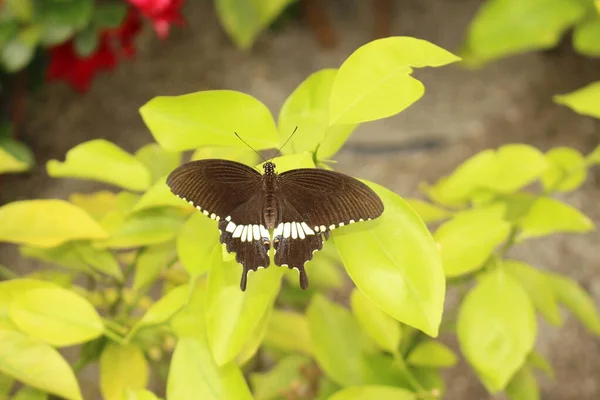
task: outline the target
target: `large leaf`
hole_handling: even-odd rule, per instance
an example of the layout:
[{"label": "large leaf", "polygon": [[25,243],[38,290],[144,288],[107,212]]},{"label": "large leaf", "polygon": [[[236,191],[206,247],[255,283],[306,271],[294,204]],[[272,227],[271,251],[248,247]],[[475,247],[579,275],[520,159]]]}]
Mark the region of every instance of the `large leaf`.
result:
[{"label": "large leaf", "polygon": [[299,85],[284,103],[280,111],[278,121],[281,143],[285,142],[297,126],[299,130],[282,149],[283,154],[292,154],[298,152],[309,151],[314,152],[318,150],[318,158],[326,159],[336,153],[356,126],[352,124],[329,126],[329,100],[333,83],[338,69],[323,69],[311,75]]},{"label": "large leaf", "polygon": [[224,29],[239,48],[246,49],[250,48],[255,41],[259,33],[270,25],[292,0],[217,0],[215,5],[218,17]]},{"label": "large leaf", "polygon": [[205,159],[213,159],[215,158],[236,161],[251,166],[256,165],[259,161],[259,155],[252,149],[245,147],[221,146],[212,146],[208,147],[202,147],[197,149],[190,158],[190,161]]},{"label": "large leaf", "polygon": [[104,328],[101,318],[91,304],[84,298],[69,290],[61,288],[38,288],[27,291],[14,299],[10,306],[9,315],[19,329],[30,336],[44,341],[54,346],[68,346],[89,341],[103,334]]},{"label": "large leaf", "polygon": [[26,291],[39,288],[55,288],[59,286],[55,283],[31,279],[14,279],[0,282],[0,329],[12,329],[17,330],[17,328],[13,321],[9,317],[9,312],[11,304],[17,297],[25,293]]},{"label": "large leaf", "polygon": [[592,297],[575,281],[567,277],[551,273],[547,273],[548,278],[560,303],[565,305],[582,323],[588,330],[596,335],[600,336],[600,315]]},{"label": "large leaf", "polygon": [[542,183],[546,191],[553,191],[568,192],[576,189],[585,181],[587,173],[587,164],[583,155],[575,149],[567,147],[557,147],[550,150],[545,154],[549,162],[549,167],[542,176]]},{"label": "large leaf", "polygon": [[65,163],[55,160],[48,161],[47,168],[48,174],[53,177],[69,177],[94,180],[113,184],[128,189],[138,191],[146,190],[151,185],[151,175],[145,165],[135,157],[114,144],[103,139],[95,139],[76,146],[67,152]]},{"label": "large leaf", "polygon": [[234,260],[226,262],[222,262],[221,255],[222,251],[220,247],[216,247],[210,259],[211,264],[206,291],[206,320],[208,339],[217,365],[223,365],[232,360],[243,348],[248,341],[263,317],[273,306],[275,298],[279,291],[281,279],[284,269],[273,266],[249,274],[247,289],[244,293],[240,289],[240,275],[242,271],[241,265]]},{"label": "large leaf", "polygon": [[563,322],[558,305],[557,299],[550,281],[544,273],[523,262],[515,260],[504,260],[502,266],[506,271],[519,281],[529,296],[533,304],[536,308],[544,317],[547,321],[557,326],[561,326]]},{"label": "large leaf", "polygon": [[396,194],[374,183],[366,182],[382,199],[385,209],[382,215],[376,220],[358,223],[334,231],[332,235],[340,256],[348,273],[358,288],[383,310],[398,320],[419,329],[432,336],[437,335],[442,313],[445,294],[445,279],[440,256],[436,245],[428,230],[417,214]]},{"label": "large leaf", "polygon": [[181,152],[168,152],[155,143],[151,143],[141,148],[135,153],[135,157],[143,163],[151,174],[151,182],[156,182],[167,175],[181,164]]},{"label": "large leaf", "polygon": [[149,368],[148,364],[141,349],[133,344],[121,345],[109,343],[104,349],[100,358],[100,388],[104,399],[109,400],[122,400],[127,389],[135,390],[145,388],[148,382]]},{"label": "large leaf", "polygon": [[163,96],[156,97],[141,107],[140,112],[145,122],[159,144],[168,151],[177,151],[193,149],[204,146],[228,146],[245,147],[246,145],[235,136],[234,132],[238,133],[248,144],[257,150],[276,147],[278,140],[277,129],[270,112],[264,104],[251,96],[240,92],[224,90],[204,91],[178,96],[167,97]]},{"label": "large leaf", "polygon": [[445,273],[447,277],[459,276],[479,269],[498,245],[508,237],[510,230],[510,224],[503,219],[504,207],[500,206],[491,206],[483,208],[477,208],[459,213],[452,219],[446,222],[436,230],[434,237],[439,246]]},{"label": "large leaf", "polygon": [[457,320],[457,334],[463,354],[472,366],[482,382],[492,394],[504,389],[512,377],[525,361],[535,342],[537,328],[534,309],[524,289],[511,275],[498,268],[482,277],[476,287],[469,292],[462,303]]},{"label": "large leaf", "polygon": [[372,345],[350,312],[346,309],[328,300],[321,295],[317,294],[313,298],[306,312],[311,340],[314,351],[314,357],[323,371],[337,383],[343,386],[357,385],[363,382],[363,371],[364,367],[363,352],[369,349]]},{"label": "large leaf", "polygon": [[444,209],[434,205],[428,202],[418,199],[404,199],[408,204],[419,216],[425,223],[435,222],[449,218],[452,214],[452,213]]},{"label": "large leaf", "polygon": [[33,154],[28,147],[21,143],[5,137],[0,137],[0,173],[15,172],[21,172],[29,170],[32,166],[34,162]]},{"label": "large leaf", "polygon": [[562,95],[558,95],[554,96],[554,100],[559,104],[565,105],[580,114],[597,118],[600,118],[600,81],[591,83],[584,87],[569,93]]},{"label": "large leaf", "polygon": [[167,383],[167,400],[195,400],[199,399],[208,400],[234,399],[239,400],[252,400],[252,396],[241,372],[235,364],[231,362],[219,367],[213,359],[208,345],[205,341],[187,337],[179,339],[173,355]]},{"label": "large leaf", "polygon": [[0,329],[0,368],[0,372],[19,380],[28,385],[63,397],[69,400],[78,400],[83,399],[75,376],[67,361],[53,348],[42,342],[18,332]]},{"label": "large leaf", "polygon": [[80,208],[63,200],[25,200],[12,202],[0,207],[0,241],[4,241],[41,247],[53,247],[70,240],[83,239],[101,239],[108,236],[102,227]]},{"label": "large leaf", "polygon": [[578,210],[569,205],[548,197],[541,197],[535,201],[525,216],[520,221],[521,231],[517,238],[522,239],[543,236],[555,233],[565,232],[580,233],[588,232],[594,229],[594,224],[590,219]]},{"label": "large leaf", "polygon": [[144,290],[151,286],[156,280],[160,274],[173,260],[175,256],[174,242],[168,242],[163,244],[147,247],[143,249],[137,258],[133,286],[133,290]]},{"label": "large leaf", "polygon": [[69,196],[69,201],[84,210],[97,221],[100,221],[109,213],[117,209],[119,201],[119,195],[107,190],[103,190],[98,192],[88,193],[74,193]]},{"label": "large leaf", "polygon": [[376,386],[356,386],[344,389],[336,393],[327,399],[330,400],[364,400],[368,399],[387,400],[415,400],[418,398],[416,394],[407,390],[401,388],[386,386]]},{"label": "large leaf", "polygon": [[451,367],[457,364],[458,358],[450,348],[440,342],[432,340],[425,340],[418,343],[411,351],[407,359],[408,363],[416,366],[433,367],[439,368],[442,367]]},{"label": "large leaf", "polygon": [[411,77],[412,67],[419,68],[430,66],[436,67],[459,61],[458,57],[439,47],[426,41],[409,37],[390,37],[373,41],[362,46],[351,54],[340,67],[333,84],[329,106],[329,125],[366,122],[391,116],[400,112],[419,99],[424,94],[424,87],[421,82]]},{"label": "large leaf", "polygon": [[600,15],[595,12],[591,12],[587,18],[577,24],[573,32],[573,45],[578,52],[587,56],[596,57],[600,56],[600,42],[598,39],[600,36]]},{"label": "large leaf", "polygon": [[308,328],[308,324],[304,315],[291,311],[286,311],[274,309],[271,315],[265,336],[264,341],[265,346],[274,347],[284,351],[301,353],[307,355],[313,355],[313,349]]},{"label": "large leaf", "polygon": [[389,315],[382,310],[371,300],[358,289],[353,289],[350,300],[352,309],[354,315],[365,331],[381,349],[385,350],[391,353],[396,353],[401,337],[400,324]]},{"label": "large leaf", "polygon": [[192,215],[185,223],[182,227],[176,239],[177,254],[185,269],[192,275],[199,275],[209,270],[211,266],[210,257],[216,247],[220,249],[219,234],[216,222],[201,213],[197,212]]},{"label": "large leaf", "polygon": [[166,182],[166,176],[163,176],[154,183],[142,196],[133,208],[133,211],[139,211],[153,208],[166,207],[176,207],[192,211],[193,207],[188,203],[183,201],[172,193]]},{"label": "large leaf", "polygon": [[565,30],[582,17],[586,11],[585,5],[579,1],[547,0],[526,1],[518,0],[487,0],[481,7],[470,25],[468,34],[462,55],[467,63],[477,65],[500,58],[530,50],[551,48],[557,44]]}]

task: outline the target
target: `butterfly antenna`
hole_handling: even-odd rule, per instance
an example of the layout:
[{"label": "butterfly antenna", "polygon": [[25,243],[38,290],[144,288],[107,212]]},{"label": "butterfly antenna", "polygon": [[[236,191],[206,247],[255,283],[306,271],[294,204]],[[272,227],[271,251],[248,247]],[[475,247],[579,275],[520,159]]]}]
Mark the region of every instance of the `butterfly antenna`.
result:
[{"label": "butterfly antenna", "polygon": [[278,150],[276,154],[270,159],[272,160],[279,155],[284,146],[289,142],[296,132],[298,127],[297,125],[292,133],[284,143]]},{"label": "butterfly antenna", "polygon": [[241,138],[239,134],[236,133],[238,132],[234,132],[234,133],[238,139],[240,139],[243,143],[257,154],[262,160],[266,162],[267,160],[257,151],[245,141]]}]

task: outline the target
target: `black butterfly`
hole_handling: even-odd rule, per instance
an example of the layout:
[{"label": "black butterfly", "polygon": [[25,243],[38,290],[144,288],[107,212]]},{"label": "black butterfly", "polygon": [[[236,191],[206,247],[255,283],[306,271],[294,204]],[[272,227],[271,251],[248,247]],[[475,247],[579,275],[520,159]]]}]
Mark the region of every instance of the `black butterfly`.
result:
[{"label": "black butterfly", "polygon": [[236,260],[244,266],[240,285],[243,292],[246,287],[248,271],[262,267],[267,268],[270,264],[269,251],[272,242],[275,252],[275,265],[298,269],[300,286],[303,290],[308,287],[308,278],[304,266],[322,246],[323,240],[328,238],[328,232],[338,227],[378,217],[384,210],[382,201],[369,187],[357,180],[341,173],[319,169],[295,169],[277,175],[274,162],[263,163],[264,175],[244,164],[221,159],[207,159],[185,163],[173,171],[167,179],[167,183],[173,193],[195,207],[205,215],[218,222],[221,243],[225,244],[228,252],[236,252]]}]

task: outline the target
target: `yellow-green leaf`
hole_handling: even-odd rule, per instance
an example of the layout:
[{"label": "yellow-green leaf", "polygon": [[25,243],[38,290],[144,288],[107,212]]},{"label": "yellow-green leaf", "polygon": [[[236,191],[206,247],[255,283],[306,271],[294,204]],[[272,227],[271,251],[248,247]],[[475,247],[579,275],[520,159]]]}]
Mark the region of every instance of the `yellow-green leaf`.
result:
[{"label": "yellow-green leaf", "polygon": [[96,220],[100,221],[109,213],[116,210],[118,207],[118,196],[113,192],[105,190],[91,193],[74,193],[69,196],[69,201],[85,211]]},{"label": "yellow-green leaf", "polygon": [[75,376],[67,361],[54,349],[47,344],[18,332],[0,329],[0,368],[0,372],[12,377],[28,385],[63,397],[69,400],[81,400],[82,396]]},{"label": "yellow-green leaf", "polygon": [[109,183],[128,189],[136,191],[146,190],[151,185],[151,175],[145,165],[135,157],[114,144],[103,139],[97,139],[80,144],[68,151],[65,162],[54,160],[48,161],[47,168],[48,174],[53,177],[65,177],[86,179]]},{"label": "yellow-green leaf", "polygon": [[563,95],[558,95],[554,96],[554,101],[560,104],[567,106],[576,112],[580,114],[597,118],[600,118],[600,81],[591,83],[584,87]]},{"label": "yellow-green leaf", "polygon": [[328,400],[365,400],[369,399],[386,400],[417,400],[417,395],[414,393],[402,388],[389,386],[374,386],[356,386],[347,388],[340,391],[329,397]]},{"label": "yellow-green leaf", "polygon": [[592,57],[596,57],[600,56],[600,42],[598,39],[600,36],[600,16],[597,12],[588,13],[588,17],[576,24],[573,33],[573,47],[580,53]]},{"label": "yellow-green leaf", "polygon": [[220,248],[219,234],[216,222],[199,212],[192,215],[184,224],[178,234],[176,240],[177,255],[186,270],[193,275],[199,275],[209,270],[211,266],[210,257],[216,247]]},{"label": "yellow-green leaf", "polygon": [[220,400],[224,399],[247,400],[252,400],[252,396],[245,380],[239,368],[232,361],[220,367],[215,362],[211,354],[210,348],[206,342],[194,338],[184,337],[179,340],[173,354],[167,384],[167,400]]},{"label": "yellow-green leaf", "polygon": [[340,67],[332,86],[329,104],[329,125],[365,122],[388,117],[400,112],[419,99],[424,93],[423,83],[410,76],[412,68],[435,67],[459,61],[460,58],[429,42],[411,37],[388,37],[365,44],[351,54]]},{"label": "yellow-green leaf", "polygon": [[503,219],[504,207],[500,206],[483,207],[457,213],[454,218],[446,222],[435,231],[434,237],[439,247],[445,273],[447,277],[459,276],[479,269],[498,245],[508,237],[510,230],[510,224]]},{"label": "yellow-green leaf", "polygon": [[373,302],[358,289],[354,289],[351,294],[350,301],[352,309],[354,315],[365,331],[381,349],[394,353],[397,351],[401,336],[400,324]]},{"label": "yellow-green leaf", "polygon": [[0,137],[0,174],[5,173],[19,172],[28,171],[33,166],[34,158],[30,149],[22,143],[13,140],[9,138]]},{"label": "yellow-green leaf", "polygon": [[159,400],[159,398],[153,393],[145,389],[135,390],[130,389],[126,389],[124,393],[124,395],[121,400]]},{"label": "yellow-green leaf", "polygon": [[435,222],[449,218],[452,214],[452,213],[444,209],[434,205],[428,202],[418,199],[404,199],[413,209],[425,223]]},{"label": "yellow-green leaf", "polygon": [[529,296],[536,309],[542,314],[547,321],[556,326],[561,326],[563,322],[558,306],[557,299],[552,286],[546,275],[542,272],[523,262],[515,260],[503,260],[502,267],[518,281],[523,287]]},{"label": "yellow-green leaf", "polygon": [[211,91],[202,91],[179,96],[157,96],[141,107],[140,112],[146,124],[161,147],[169,151],[191,150],[204,146],[224,146],[245,147],[247,146],[234,135],[235,131],[251,146],[257,150],[276,147],[278,140],[278,133],[269,109],[262,103],[248,94],[227,90],[215,90]]},{"label": "yellow-green leaf", "polygon": [[307,323],[306,318],[301,314],[291,311],[287,311],[275,309],[272,313],[267,329],[264,340],[264,346],[273,347],[288,352],[298,352],[309,356],[313,354],[313,350]]},{"label": "yellow-green leaf", "polygon": [[253,150],[246,147],[220,146],[211,146],[207,147],[202,147],[195,150],[190,159],[190,161],[205,159],[213,159],[215,158],[236,161],[251,166],[256,165],[259,161],[259,157]]},{"label": "yellow-green leaf", "polygon": [[451,367],[457,364],[458,358],[451,349],[439,341],[429,340],[425,340],[418,343],[410,353],[407,359],[408,363],[417,366],[442,368],[443,367]]},{"label": "yellow-green leaf", "polygon": [[539,390],[535,376],[529,367],[523,366],[513,377],[506,388],[506,393],[510,400],[538,400],[540,396]]},{"label": "yellow-green leaf", "polygon": [[584,233],[594,230],[594,224],[590,219],[578,210],[569,205],[548,197],[541,197],[535,201],[525,216],[520,221],[521,231],[518,236],[518,240],[527,238],[543,236],[555,233],[563,232]]},{"label": "yellow-green leaf", "polygon": [[560,303],[567,307],[588,330],[596,335],[600,336],[600,315],[592,297],[575,281],[568,277],[552,273],[546,273],[549,280]]},{"label": "yellow-green leaf", "polygon": [[280,398],[281,394],[287,391],[293,391],[295,383],[302,382],[302,367],[311,361],[307,357],[299,355],[291,355],[279,361],[272,369],[265,373],[253,373],[250,378],[256,400],[275,400]]},{"label": "yellow-green leaf", "polygon": [[153,208],[164,207],[175,207],[192,210],[194,209],[187,203],[183,201],[172,193],[166,183],[166,176],[163,176],[154,183],[142,196],[133,208],[134,212]]},{"label": "yellow-green leaf", "polygon": [[104,328],[101,318],[91,304],[85,299],[72,291],[61,288],[38,288],[29,290],[14,299],[10,305],[9,316],[19,329],[32,337],[42,340],[54,346],[68,346],[89,341],[103,334]]},{"label": "yellow-green leaf", "polygon": [[549,167],[542,176],[542,183],[546,191],[553,191],[568,192],[576,189],[585,181],[587,173],[587,164],[583,155],[575,149],[567,147],[557,147],[550,150],[546,153],[546,157],[549,162]]},{"label": "yellow-green leaf", "polygon": [[534,349],[528,356],[527,360],[527,364],[543,372],[552,379],[554,379],[555,374],[553,369],[548,360],[541,354]]},{"label": "yellow-green leaf", "polygon": [[121,345],[110,343],[104,349],[100,358],[100,388],[104,399],[109,400],[122,400],[126,390],[129,389],[136,390],[145,388],[148,382],[149,371],[149,367],[142,351],[138,346],[131,344]]},{"label": "yellow-green leaf", "polygon": [[11,400],[47,400],[48,394],[44,392],[34,388],[28,387],[22,387],[13,397],[12,395]]},{"label": "yellow-green leaf", "polygon": [[548,0],[525,1],[519,0],[489,0],[483,3],[470,25],[468,35],[462,54],[466,63],[476,66],[503,57],[537,49],[544,49],[553,47],[557,44],[565,30],[582,17],[586,11],[586,6],[580,1]]},{"label": "yellow-green leaf", "polygon": [[17,328],[13,321],[9,317],[9,312],[10,306],[15,299],[29,290],[40,288],[55,288],[59,286],[52,282],[30,279],[22,279],[14,279],[0,282],[0,329],[10,329],[17,330]]},{"label": "yellow-green leaf", "polygon": [[133,285],[133,290],[145,289],[151,286],[155,281],[163,270],[167,268],[170,262],[174,260],[176,255],[173,241],[166,243],[148,247],[142,250],[137,259]]},{"label": "yellow-green leaf", "polygon": [[0,207],[0,241],[43,247],[54,247],[70,240],[85,239],[102,239],[108,236],[107,232],[83,210],[74,205],[62,200],[25,200],[12,202]]},{"label": "yellow-green leaf", "polygon": [[457,321],[457,335],[462,352],[490,393],[496,393],[504,389],[512,377],[523,364],[534,345],[537,331],[534,308],[525,291],[517,281],[501,269],[497,268],[482,277],[475,288],[468,293],[461,305]]},{"label": "yellow-green leaf", "polygon": [[396,319],[419,329],[432,336],[437,336],[441,318],[445,293],[445,281],[440,255],[431,235],[419,216],[396,194],[380,186],[370,182],[366,182],[379,196],[383,202],[385,209],[382,215],[375,220],[362,222],[346,226],[333,232],[332,236],[346,270],[358,288],[384,311]]},{"label": "yellow-green leaf", "polygon": [[151,143],[144,146],[135,153],[135,157],[143,163],[151,174],[151,182],[154,183],[167,175],[173,170],[179,166],[181,162],[181,152],[168,152],[155,143]]}]

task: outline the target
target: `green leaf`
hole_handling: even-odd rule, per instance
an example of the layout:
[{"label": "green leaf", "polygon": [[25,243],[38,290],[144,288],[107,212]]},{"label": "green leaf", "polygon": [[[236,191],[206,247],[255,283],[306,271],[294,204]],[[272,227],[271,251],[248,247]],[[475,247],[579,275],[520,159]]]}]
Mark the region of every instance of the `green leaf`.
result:
[{"label": "green leaf", "polygon": [[40,44],[44,46],[54,46],[63,43],[72,37],[75,29],[70,26],[61,25],[46,21],[45,21],[42,27],[40,40]]},{"label": "green leaf", "polygon": [[365,331],[381,349],[392,353],[396,353],[401,337],[401,332],[399,323],[382,310],[358,289],[354,289],[351,294],[350,301],[352,309],[354,315]]},{"label": "green leaf", "polygon": [[150,173],[143,163],[116,145],[103,139],[95,139],[76,146],[67,152],[66,161],[50,160],[47,164],[48,174],[53,177],[66,177],[86,179],[109,183],[131,190],[140,191],[148,189],[151,183]]},{"label": "green leaf", "polygon": [[151,182],[156,183],[159,181],[165,181],[166,176],[181,164],[181,152],[168,152],[155,143],[151,143],[141,148],[135,153],[135,157],[145,165],[152,177]]},{"label": "green leaf", "polygon": [[600,0],[595,0],[594,3],[597,10],[600,15]]},{"label": "green leaf", "polygon": [[76,51],[78,56],[82,58],[86,58],[90,56],[95,52],[98,47],[99,41],[99,33],[95,27],[89,26],[75,35],[74,42],[74,47]]},{"label": "green leaf", "polygon": [[135,390],[145,388],[148,382],[149,370],[148,364],[141,349],[133,344],[121,345],[109,343],[104,349],[100,358],[100,388],[104,399],[109,400],[122,400],[127,388]]},{"label": "green leaf", "polygon": [[179,340],[173,354],[167,384],[167,400],[194,400],[198,399],[209,400],[234,399],[239,400],[249,400],[253,398],[239,368],[231,362],[219,367],[215,362],[211,354],[209,346],[206,342],[192,338],[184,337]]},{"label": "green leaf", "polygon": [[417,396],[416,394],[400,388],[387,386],[377,386],[373,385],[371,386],[356,386],[347,388],[340,391],[331,396],[328,400],[364,400],[368,399],[389,400],[416,400]]},{"label": "green leaf", "polygon": [[278,122],[281,143],[285,142],[297,126],[299,130],[282,149],[282,154],[290,154],[307,151],[315,153],[318,149],[318,158],[327,159],[337,152],[355,128],[356,124],[329,126],[329,100],[333,83],[338,69],[323,69],[311,75],[299,85],[284,103],[280,111]]},{"label": "green leaf", "polygon": [[89,21],[90,21],[94,11],[94,4],[92,0],[45,0],[39,4],[40,10],[40,16],[45,23],[52,23],[58,25],[71,26],[77,28],[81,28],[87,25]]},{"label": "green leaf", "polygon": [[407,359],[408,363],[416,366],[433,367],[439,368],[455,366],[458,361],[457,357],[451,349],[442,343],[434,340],[424,340],[417,344],[410,353]]},{"label": "green leaf", "polygon": [[415,212],[398,195],[376,184],[365,182],[378,194],[384,204],[385,210],[377,220],[358,223],[334,231],[332,235],[340,256],[348,273],[358,288],[383,310],[399,321],[422,330],[430,336],[437,336],[441,318],[445,294],[445,279],[443,275],[443,268],[438,250],[427,228]]},{"label": "green leaf", "polygon": [[0,329],[0,368],[0,372],[12,377],[28,385],[63,397],[69,400],[81,400],[82,396],[75,376],[68,363],[55,349],[40,341],[17,332]]},{"label": "green leaf", "polygon": [[147,327],[151,326],[164,324],[184,306],[188,298],[189,292],[189,285],[185,284],[173,289],[153,304],[147,311],[138,323],[132,328],[127,337],[130,338],[143,327]]},{"label": "green leaf", "polygon": [[101,318],[91,304],[84,298],[69,290],[61,288],[38,288],[27,291],[14,299],[9,308],[9,316],[19,329],[30,336],[44,341],[54,346],[62,347],[82,343],[98,337],[103,334],[104,328]]},{"label": "green leaf", "polygon": [[313,349],[308,328],[308,324],[304,315],[291,311],[287,311],[275,309],[272,313],[267,329],[264,340],[264,346],[273,347],[288,352],[295,352],[307,355],[313,355]]},{"label": "green leaf", "polygon": [[328,300],[320,294],[315,294],[306,312],[311,341],[313,345],[315,359],[323,371],[337,383],[343,386],[357,385],[363,382],[363,367],[362,353],[372,347],[372,343],[368,339],[350,312],[346,309]]},{"label": "green leaf", "polygon": [[21,256],[35,259],[58,265],[67,269],[93,275],[93,271],[89,266],[82,258],[76,248],[81,245],[90,245],[79,242],[69,242],[59,246],[51,248],[42,248],[23,246],[19,248]]},{"label": "green leaf", "polygon": [[437,229],[434,236],[439,248],[443,263],[444,271],[447,277],[459,276],[480,269],[498,245],[507,239],[510,231],[510,224],[503,219],[505,208],[499,204],[487,207],[474,209],[457,213],[454,218],[446,222]]},{"label": "green leaf", "polygon": [[32,388],[28,387],[22,387],[10,400],[47,400],[48,394],[37,389]]},{"label": "green leaf", "polygon": [[[253,97],[240,92],[225,90],[204,91],[178,96],[160,96],[154,98],[140,108],[140,112],[146,124],[161,147],[169,151],[178,151],[194,149],[204,146],[224,146],[245,147],[247,146],[234,135],[235,131],[251,146],[257,150],[276,147],[278,140],[278,133],[269,109],[262,103]],[[240,126],[245,130],[240,132]]]},{"label": "green leaf", "polygon": [[256,354],[261,346],[265,336],[271,316],[273,312],[273,308],[269,308],[255,327],[254,331],[249,334],[249,340],[247,340],[242,349],[235,358],[234,361],[240,367],[249,362]]},{"label": "green leaf", "polygon": [[162,271],[168,267],[169,263],[173,261],[175,257],[174,242],[168,242],[166,243],[148,247],[142,250],[137,259],[133,284],[132,289],[136,291],[145,290],[151,286],[160,275]]},{"label": "green leaf", "polygon": [[32,200],[16,201],[0,207],[0,241],[43,247],[53,247],[70,240],[83,239],[101,239],[107,237],[107,233],[87,214],[80,208],[65,201],[48,199],[50,200]]},{"label": "green leaf", "polygon": [[405,199],[406,203],[414,210],[425,223],[435,222],[446,219],[452,216],[452,213],[444,209],[434,205],[428,202],[418,199]]},{"label": "green leaf", "polygon": [[38,30],[23,30],[16,36],[12,38],[1,48],[0,59],[5,70],[10,73],[14,73],[20,71],[28,65],[34,56],[35,48],[39,39],[40,30],[36,28]]},{"label": "green leaf", "polygon": [[103,2],[95,5],[93,16],[93,21],[100,27],[114,29],[119,27],[123,22],[127,12],[127,5],[114,1],[109,2]]},{"label": "green leaf", "polygon": [[423,84],[410,76],[413,68],[436,67],[459,61],[459,58],[447,51],[427,41],[408,37],[390,37],[373,41],[362,46],[351,54],[340,67],[333,84],[329,106],[329,125],[365,122],[389,117],[402,111],[420,98],[424,92]]},{"label": "green leaf", "polygon": [[260,32],[269,26],[293,0],[262,0],[258,1],[234,0],[217,0],[215,4],[217,15],[223,28],[238,47],[242,49],[248,49],[252,46]]},{"label": "green leaf", "polygon": [[282,393],[294,390],[294,384],[302,381],[301,368],[310,362],[309,358],[298,355],[290,355],[283,359],[274,367],[266,373],[256,373],[252,374],[250,379],[252,384],[254,396],[256,400],[276,400],[280,398]]},{"label": "green leaf", "polygon": [[146,210],[130,215],[110,230],[110,236],[108,239],[96,242],[97,246],[104,248],[119,249],[136,247],[159,244],[167,242],[175,238],[184,221],[184,216],[174,210],[162,208]]},{"label": "green leaf", "polygon": [[555,374],[553,369],[547,359],[543,355],[539,353],[535,350],[533,350],[528,356],[527,360],[527,364],[532,366],[539,370],[543,371],[546,375],[552,379],[554,379]]},{"label": "green leaf", "polygon": [[273,306],[275,298],[279,291],[281,279],[284,269],[273,267],[257,271],[249,274],[246,292],[241,292],[239,284],[242,267],[234,260],[224,263],[221,258],[222,251],[220,246],[215,248],[210,258],[211,266],[209,273],[206,294],[206,320],[208,339],[217,365],[225,365],[240,353],[249,339],[249,335],[255,331],[262,318]]},{"label": "green leaf", "polygon": [[15,383],[13,378],[12,378],[7,375],[0,373],[0,394],[0,398],[5,398],[3,397],[4,395],[7,399],[10,392],[11,392],[13,387]]},{"label": "green leaf", "polygon": [[587,8],[581,2],[575,1],[551,0],[525,1],[519,0],[489,0],[483,4],[470,24],[468,34],[462,55],[467,63],[475,66],[501,58],[531,50],[552,48],[557,45],[564,32],[585,14]]},{"label": "green leaf", "polygon": [[508,144],[500,147],[496,150],[485,150],[464,161],[450,176],[442,178],[434,186],[424,189],[430,198],[441,204],[452,206],[463,206],[475,194],[477,189],[486,189],[496,193],[501,193],[505,194],[512,193],[524,187],[540,177],[548,167],[548,163],[542,152],[532,146],[520,144]]},{"label": "green leaf", "polygon": [[592,57],[596,57],[600,56],[600,44],[598,39],[600,36],[600,15],[595,12],[591,12],[588,17],[576,24],[573,33],[573,47],[580,53]]},{"label": "green leaf", "polygon": [[160,179],[145,192],[133,208],[133,211],[139,211],[162,207],[176,207],[193,211],[194,209],[186,202],[174,195],[166,183],[166,175]]},{"label": "green leaf", "polygon": [[6,10],[15,17],[21,22],[30,22],[33,16],[34,10],[34,6],[32,0],[6,0],[5,4]]},{"label": "green leaf", "polygon": [[577,113],[587,116],[591,116],[596,118],[600,118],[600,81],[591,83],[584,87],[563,95],[555,95],[554,100],[556,103],[567,106]]},{"label": "green leaf", "polygon": [[221,248],[217,226],[216,222],[200,213],[194,213],[185,223],[182,227],[177,237],[176,242],[177,254],[185,269],[192,275],[200,275],[211,268],[210,257],[216,247]]},{"label": "green leaf", "polygon": [[535,237],[544,236],[555,233],[564,232],[582,233],[594,230],[594,224],[589,218],[576,209],[569,205],[548,197],[541,197],[534,202],[529,211],[520,221],[521,231],[518,236],[518,240]]},{"label": "green leaf", "polygon": [[503,260],[502,267],[518,281],[526,291],[535,307],[544,317],[547,321],[556,326],[562,326],[563,322],[558,306],[557,299],[550,281],[544,273],[523,262],[515,260]]},{"label": "green leaf", "polygon": [[575,149],[567,147],[557,147],[550,150],[546,153],[546,157],[549,162],[549,167],[542,176],[542,180],[543,186],[546,192],[552,191],[567,192],[577,189],[586,179],[587,171],[587,164],[583,155]]},{"label": "green leaf", "polygon": [[12,303],[17,297],[29,290],[40,288],[55,288],[59,286],[54,283],[31,279],[16,279],[0,282],[0,329],[15,330],[19,329],[9,317],[9,310]]},{"label": "green leaf", "polygon": [[105,250],[97,249],[86,243],[77,243],[74,248],[77,254],[78,254],[82,261],[96,269],[98,271],[115,278],[120,282],[122,282],[124,278],[121,268],[117,260],[113,254]]},{"label": "green leaf", "polygon": [[549,279],[559,302],[568,308],[573,314],[588,330],[596,335],[600,336],[600,316],[593,299],[577,282],[565,276],[552,273],[546,273]]},{"label": "green leaf", "polygon": [[600,164],[600,145],[597,145],[592,152],[587,155],[586,160],[588,164]]},{"label": "green leaf", "polygon": [[206,342],[205,304],[206,284],[206,279],[202,277],[200,278],[192,278],[190,284],[193,288],[190,293],[186,304],[170,319],[169,323],[173,331],[178,338],[187,337],[197,338]]},{"label": "green leaf", "polygon": [[190,159],[190,161],[205,159],[211,159],[216,158],[240,162],[246,165],[253,166],[259,162],[259,156],[251,149],[242,147],[222,146],[215,146],[211,147],[202,147],[195,150]]},{"label": "green leaf", "polygon": [[12,140],[11,138],[6,138],[0,137],[0,173],[15,172],[21,172],[30,170],[34,163],[34,157],[31,151],[27,146],[20,142]]},{"label": "green leaf", "polygon": [[515,374],[506,388],[506,393],[510,400],[538,400],[540,396],[539,390],[535,376],[529,367],[524,366]]},{"label": "green leaf", "polygon": [[122,398],[122,400],[159,400],[159,398],[153,393],[145,389],[137,390],[126,389]]},{"label": "green leaf", "polygon": [[469,292],[462,303],[457,320],[457,335],[462,352],[490,393],[495,393],[504,389],[512,377],[523,364],[535,342],[537,328],[534,310],[526,292],[517,281],[501,269],[496,269],[481,278],[476,287]]},{"label": "green leaf", "polygon": [[110,191],[104,190],[91,193],[72,193],[69,197],[69,201],[75,205],[81,208],[96,220],[100,221],[108,214],[113,211],[117,210],[119,200],[118,195]]}]

